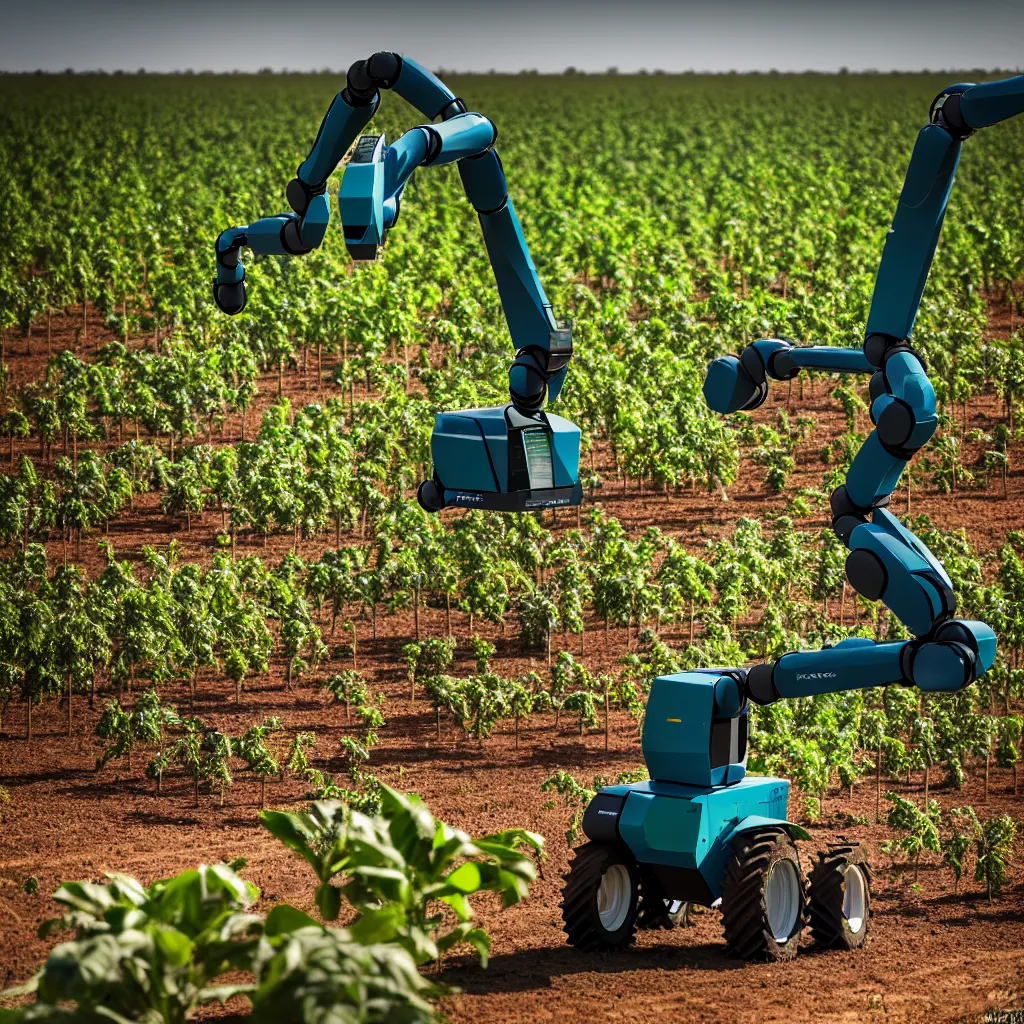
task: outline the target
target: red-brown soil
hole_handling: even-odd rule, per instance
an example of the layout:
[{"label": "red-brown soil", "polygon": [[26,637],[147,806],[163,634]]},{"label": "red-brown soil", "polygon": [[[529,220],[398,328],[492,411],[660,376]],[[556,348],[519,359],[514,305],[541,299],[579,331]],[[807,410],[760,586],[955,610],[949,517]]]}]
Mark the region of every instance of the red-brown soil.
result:
[{"label": "red-brown soil", "polygon": [[[457,1024],[525,1024],[585,1020],[594,1022],[956,1020],[993,1008],[1024,1007],[1024,874],[1019,853],[1006,891],[990,903],[971,880],[954,896],[951,872],[933,863],[923,864],[918,881],[878,848],[891,835],[885,826],[851,824],[857,816],[874,820],[874,783],[860,783],[853,799],[833,791],[803,860],[840,834],[867,842],[877,868],[874,928],[867,948],[857,953],[817,952],[809,945],[793,963],[751,966],[725,957],[718,910],[697,914],[695,927],[672,933],[643,933],[633,949],[618,955],[581,954],[565,945],[558,906],[560,877],[567,864],[565,808],[547,809],[538,785],[559,767],[586,779],[634,768],[642,761],[634,723],[625,714],[613,714],[609,752],[599,731],[580,740],[572,723],[541,715],[524,726],[518,751],[506,725],[481,747],[446,726],[439,742],[425,701],[410,702],[398,648],[412,637],[412,615],[381,616],[377,640],[360,624],[359,667],[387,698],[385,727],[369,768],[390,785],[420,793],[439,817],[474,834],[521,825],[545,834],[549,859],[528,903],[503,911],[484,899],[479,915],[494,937],[494,956],[487,971],[460,957],[449,960],[443,978],[464,991],[444,1001],[445,1013]],[[94,730],[106,694],[102,688],[95,708],[76,695],[73,736],[67,738],[65,711],[52,702],[33,714],[33,744],[24,742],[25,705],[12,705],[0,731],[0,784],[11,792],[0,826],[0,987],[30,975],[49,947],[34,936],[38,923],[56,911],[48,895],[63,879],[100,878],[105,871],[127,871],[148,882],[202,861],[246,856],[248,877],[262,888],[264,908],[280,898],[311,910],[312,875],[258,826],[259,783],[241,772],[221,805],[219,793],[204,793],[196,810],[186,781],[168,778],[159,798],[142,774],[143,752],[131,772],[121,762],[93,771],[98,748]],[[598,466],[607,480],[597,499],[633,533],[653,524],[694,547],[729,530],[737,518],[783,509],[787,499],[764,495],[762,470],[747,463],[726,504],[715,495],[641,495],[615,481],[607,452],[598,450]],[[269,714],[281,715],[285,728],[281,746],[298,730],[316,731],[316,766],[342,772],[337,740],[348,731],[343,710],[316,693],[308,681],[286,692],[280,663],[249,685],[237,709],[229,682],[201,675],[195,711],[223,730],[236,733]],[[1009,498],[1003,499],[1001,484],[951,497],[915,490],[912,509],[946,528],[965,526],[977,551],[991,552],[1024,521],[1024,475],[1019,447],[1012,454]],[[209,560],[221,516],[206,512],[186,534],[184,523],[165,518],[152,494],[109,526],[117,555],[138,560],[142,545],[181,541],[185,560]],[[818,450],[838,429],[842,418],[820,382],[791,411],[818,417],[814,436],[801,446],[789,491],[822,483]],[[976,766],[963,792],[931,787],[944,808],[973,803],[984,817],[1005,812],[1024,818],[1024,798],[1013,796],[1009,772],[993,771],[987,805]],[[610,670],[627,650],[627,631],[588,622],[585,662],[594,670]],[[477,623],[476,631],[498,643],[495,670],[508,674],[545,666],[543,656],[524,657],[514,631]],[[19,383],[40,376],[46,349],[36,330],[33,357],[19,356],[25,340],[7,338],[7,358]],[[241,549],[275,562],[291,545],[291,536],[243,539]],[[284,389],[294,403],[316,399],[314,359],[308,374],[287,373]],[[268,801],[275,806],[301,805],[304,785],[289,778],[268,786]],[[993,397],[971,403],[971,423],[990,430],[1000,409]],[[84,540],[81,560],[92,574],[103,564],[93,536]],[[421,617],[426,636],[443,632],[443,613],[428,609]],[[333,541],[329,536],[303,542],[302,557],[314,558]],[[783,386],[758,415],[766,421],[787,401]],[[187,687],[167,687],[164,698],[187,708]],[[19,886],[29,875],[39,878],[39,895],[27,896]],[[456,671],[470,671],[469,645],[462,643]],[[276,374],[260,380],[268,402],[276,395]],[[37,455],[37,443],[17,442],[16,455]],[[454,630],[464,641],[470,625],[455,613]],[[223,440],[237,438],[240,424],[231,417]],[[75,320],[59,318],[62,346]],[[672,645],[685,641],[674,627],[664,637]],[[794,793],[790,811],[799,818],[803,799]],[[563,513],[557,528],[575,525],[575,515]],[[903,516],[906,496],[900,491],[893,506]],[[101,334],[93,326],[86,356]],[[60,558],[60,541],[50,544],[51,557]],[[919,777],[908,790],[920,800]],[[250,438],[259,416],[250,414]]]}]

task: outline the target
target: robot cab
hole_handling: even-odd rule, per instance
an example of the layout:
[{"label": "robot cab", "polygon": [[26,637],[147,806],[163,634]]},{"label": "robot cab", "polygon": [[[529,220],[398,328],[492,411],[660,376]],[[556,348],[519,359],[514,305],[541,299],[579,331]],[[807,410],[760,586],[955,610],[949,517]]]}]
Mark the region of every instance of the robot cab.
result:
[{"label": "robot cab", "polygon": [[437,414],[431,443],[434,468],[433,478],[421,484],[417,496],[421,506],[431,512],[454,506],[509,512],[533,511],[551,507],[576,506],[582,502],[582,490],[579,478],[580,429],[560,416],[541,412],[526,417],[510,405]]}]

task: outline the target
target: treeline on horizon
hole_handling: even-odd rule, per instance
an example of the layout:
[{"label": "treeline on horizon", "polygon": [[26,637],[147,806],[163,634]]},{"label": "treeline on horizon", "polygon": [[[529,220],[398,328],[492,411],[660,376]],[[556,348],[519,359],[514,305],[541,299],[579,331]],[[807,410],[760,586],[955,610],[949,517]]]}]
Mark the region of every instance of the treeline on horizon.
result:
[{"label": "treeline on horizon", "polygon": [[[460,71],[456,69],[438,68],[433,71],[439,78],[538,77],[554,78],[565,77],[740,77],[838,77],[843,76],[874,77],[903,77],[966,76],[970,77],[1009,76],[1020,74],[1021,68],[922,69],[916,70],[866,68],[858,70],[843,66],[835,70],[809,69],[797,71],[783,71],[773,68],[766,70],[696,70],[668,71],[660,68],[621,72],[616,66],[595,72],[568,66],[560,72],[541,72],[535,68],[508,72],[491,69],[487,71]],[[242,77],[271,76],[292,77],[315,76],[345,77],[345,69],[323,68],[312,70],[262,68],[255,72],[236,69],[222,71],[186,69],[154,71],[139,67],[136,71],[68,68],[58,71],[38,68],[31,71],[12,71],[0,68],[0,77],[62,77],[66,76],[121,77]]]}]

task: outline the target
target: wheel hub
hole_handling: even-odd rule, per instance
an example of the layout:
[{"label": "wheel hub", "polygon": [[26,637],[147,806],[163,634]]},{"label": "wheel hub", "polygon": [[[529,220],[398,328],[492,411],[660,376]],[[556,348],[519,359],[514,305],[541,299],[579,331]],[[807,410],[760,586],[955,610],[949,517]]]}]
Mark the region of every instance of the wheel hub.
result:
[{"label": "wheel hub", "polygon": [[856,934],[860,933],[865,926],[867,914],[866,883],[860,867],[855,864],[850,864],[847,868],[844,881],[843,916],[846,920],[851,931]]},{"label": "wheel hub", "polygon": [[613,864],[603,873],[597,896],[597,908],[602,926],[609,932],[615,932],[622,926],[628,916],[631,900],[631,883],[629,871],[623,864]]},{"label": "wheel hub", "polygon": [[764,898],[769,927],[776,942],[786,942],[792,936],[799,917],[801,894],[800,882],[795,865],[790,860],[780,860],[771,866],[765,883]]}]

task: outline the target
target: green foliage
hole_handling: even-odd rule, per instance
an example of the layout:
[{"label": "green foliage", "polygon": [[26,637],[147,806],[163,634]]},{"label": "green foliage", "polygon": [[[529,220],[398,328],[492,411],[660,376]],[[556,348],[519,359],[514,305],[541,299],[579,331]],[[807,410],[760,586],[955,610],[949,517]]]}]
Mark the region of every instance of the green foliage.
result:
[{"label": "green foliage", "polygon": [[979,828],[975,844],[976,854],[975,881],[982,882],[986,885],[989,898],[998,893],[1007,880],[1009,860],[1012,854],[1017,835],[1017,823],[1008,815],[1002,815],[988,820]]},{"label": "green foliage", "polygon": [[[315,892],[316,904],[324,920],[335,921],[345,900],[360,914],[351,932],[362,941],[371,942],[392,936],[420,964],[434,959],[462,942],[472,945],[486,965],[491,940],[484,930],[474,926],[469,896],[484,890],[499,893],[504,907],[524,899],[537,872],[532,859],[518,848],[524,846],[540,851],[543,838],[517,828],[475,840],[433,818],[419,797],[402,795],[382,785],[382,817],[371,817],[338,803],[318,802],[307,813],[264,812],[260,815],[265,828],[309,863],[320,882]],[[436,903],[445,903],[455,915],[456,924],[452,926]],[[341,887],[332,881],[340,874],[345,880]]]},{"label": "green foliage", "polygon": [[890,827],[898,833],[897,837],[883,844],[883,849],[890,854],[902,854],[915,864],[915,882],[921,855],[927,851],[939,853],[941,849],[938,826],[940,811],[937,801],[930,801],[927,811],[923,811],[913,802],[891,792],[885,796],[893,805],[888,812],[887,821]]},{"label": "green foliage", "polygon": [[[189,1018],[198,1006],[218,996],[210,986],[222,973],[248,968],[259,942],[261,919],[247,911],[259,893],[223,864],[195,869],[145,888],[129,876],[111,875],[107,883],[76,882],[62,885],[52,898],[68,909],[64,916],[45,923],[40,934],[47,935],[58,929],[74,932],[72,938],[54,947],[41,971],[27,983],[2,995],[35,994],[36,1002],[14,1011],[0,1011],[5,1021],[53,1021],[73,1019],[88,1022],[140,1020],[178,1024]],[[74,1016],[60,1008],[71,1004]]]},{"label": "green foliage", "polygon": [[[541,784],[540,792],[554,792],[572,812],[569,824],[565,836],[567,845],[572,847],[579,837],[584,811],[598,790],[610,783],[603,776],[595,776],[588,787],[566,770],[558,770]],[[621,773],[616,780],[616,784],[630,784],[649,778],[646,768],[640,767],[634,771]],[[553,801],[547,806],[554,807]]]}]

